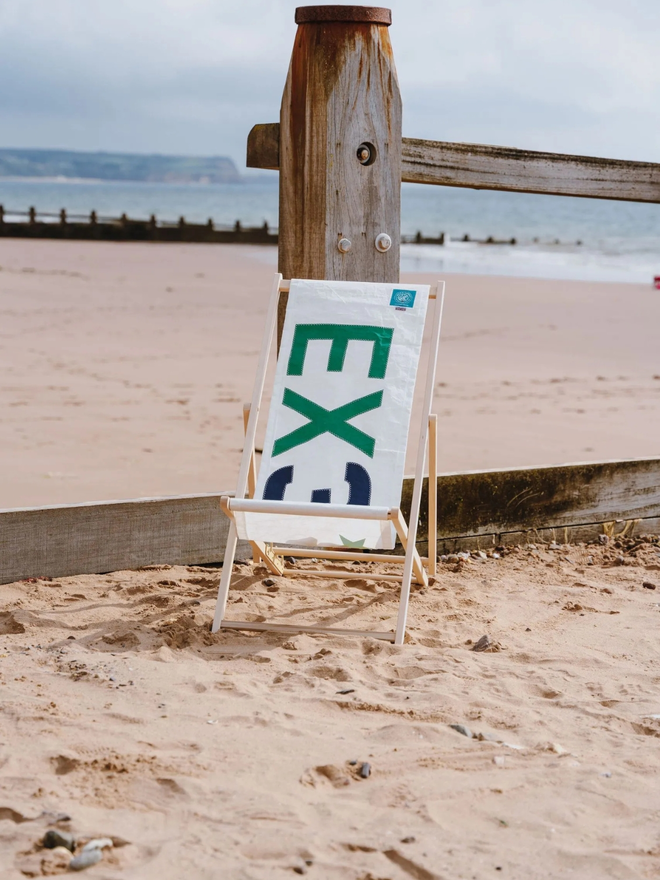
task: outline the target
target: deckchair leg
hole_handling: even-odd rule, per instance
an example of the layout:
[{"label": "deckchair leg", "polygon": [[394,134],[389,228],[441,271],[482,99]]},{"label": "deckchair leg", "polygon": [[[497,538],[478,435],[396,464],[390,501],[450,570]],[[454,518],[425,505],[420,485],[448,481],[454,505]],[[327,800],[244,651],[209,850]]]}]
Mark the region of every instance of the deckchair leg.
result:
[{"label": "deckchair leg", "polygon": [[[253,446],[250,456],[250,464],[248,474],[248,485],[249,493],[248,497],[253,498],[255,493],[257,476],[256,475],[255,451]],[[251,404],[245,403],[243,406],[243,411],[244,431],[246,435],[251,407]]]},{"label": "deckchair leg", "polygon": [[[393,523],[407,557],[408,547],[408,528],[400,512],[401,511],[397,511],[397,516],[393,519]],[[413,547],[413,564],[415,575],[415,579],[417,583],[424,586],[428,586],[428,579],[419,555],[415,547]]]},{"label": "deckchair leg", "polygon": [[[419,442],[414,487],[411,501],[409,538],[405,561],[400,604],[395,637],[395,644],[399,645],[403,644],[405,633],[409,601],[410,585],[413,568],[417,528],[420,508],[422,481],[429,437],[429,424],[423,424]],[[429,353],[428,369],[424,397],[424,410],[428,415],[430,420],[437,365],[439,337],[444,300],[444,282],[439,282],[437,290],[439,298],[436,302],[434,313],[431,349]]]},{"label": "deckchair leg", "polygon": [[429,418],[428,453],[429,457],[428,482],[428,572],[430,576],[435,576],[437,572],[437,415],[433,414]]},{"label": "deckchair leg", "polygon": [[406,625],[413,569],[414,549],[414,544],[409,543],[406,553],[402,583],[399,610],[395,635],[394,644],[401,646],[404,642]]},{"label": "deckchair leg", "polygon": [[253,549],[253,560],[255,563],[262,562],[268,569],[271,573],[281,577],[285,569],[283,557],[280,561],[272,550],[272,545],[267,545],[261,542],[250,542]]},{"label": "deckchair leg", "polygon": [[214,617],[211,632],[215,633],[219,630],[225,614],[237,543],[237,536],[236,525],[231,519],[227,540],[223,564]]},{"label": "deckchair leg", "polygon": [[[251,498],[255,498],[256,480],[256,472],[255,451],[253,447],[250,453],[250,464],[248,474],[248,490],[247,497]],[[251,405],[250,403],[244,403],[243,408],[244,433],[247,434],[247,430]],[[256,564],[260,561],[261,555],[255,542],[250,542],[253,553],[253,563]]]}]

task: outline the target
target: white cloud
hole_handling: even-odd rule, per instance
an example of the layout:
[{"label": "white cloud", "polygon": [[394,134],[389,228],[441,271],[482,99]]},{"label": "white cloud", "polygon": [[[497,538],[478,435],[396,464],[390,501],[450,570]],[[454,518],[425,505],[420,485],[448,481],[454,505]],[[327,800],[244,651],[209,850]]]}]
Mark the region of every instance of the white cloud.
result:
[{"label": "white cloud", "polygon": [[[229,154],[242,164],[246,134],[255,122],[276,120],[295,31],[294,0],[4,0],[0,7],[0,105],[3,145]],[[660,68],[657,57],[660,34],[660,4],[653,0],[561,0],[463,0],[459,3],[392,0],[393,22],[391,33],[404,103],[405,133],[440,139],[475,141],[660,161]]]}]

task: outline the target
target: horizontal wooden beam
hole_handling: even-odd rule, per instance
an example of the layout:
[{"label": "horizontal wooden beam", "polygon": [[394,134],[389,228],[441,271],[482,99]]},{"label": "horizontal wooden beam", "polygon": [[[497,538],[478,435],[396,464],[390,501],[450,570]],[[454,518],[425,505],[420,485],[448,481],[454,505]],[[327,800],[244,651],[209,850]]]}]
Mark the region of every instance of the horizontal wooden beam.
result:
[{"label": "horizontal wooden beam", "polygon": [[[547,530],[580,529],[581,541],[602,531],[602,523],[640,521],[639,530],[660,518],[660,459],[636,459],[630,460],[479,472],[444,474],[438,478],[437,503],[438,537],[442,543],[460,539],[491,538],[497,541],[501,536]],[[427,539],[426,489],[425,484],[418,535],[419,542]],[[402,508],[405,515],[410,505],[413,481],[406,480],[403,487]]]},{"label": "horizontal wooden beam", "polygon": [[[190,564],[222,561],[230,522],[220,510],[220,495],[207,495],[105,502],[0,511],[0,584],[26,578],[43,576],[56,577],[130,569],[152,564]],[[247,544],[239,546],[238,558],[251,558],[251,548]]]},{"label": "horizontal wooden beam", "polygon": [[[653,203],[660,202],[660,164],[541,152],[496,146],[456,143],[402,138],[402,181],[456,187]],[[247,167],[279,169],[279,123],[256,125],[248,135]]]},{"label": "horizontal wooden beam", "polygon": [[[630,533],[656,533],[660,528],[660,459],[633,460],[441,475],[438,479],[438,535],[441,551],[531,540],[583,541],[595,539],[607,523],[618,523],[614,530]],[[196,496],[109,502],[0,511],[0,584],[30,577],[55,577],[129,569],[152,564],[199,564],[223,561],[229,522],[220,507],[220,493]],[[422,553],[427,542],[426,489],[425,485],[418,539]],[[413,479],[404,480],[402,509],[409,509]],[[238,558],[251,558],[250,546],[241,545]]]},{"label": "horizontal wooden beam", "polygon": [[269,124],[256,124],[248,134],[246,163],[247,167],[275,170],[279,170],[280,162],[280,123],[271,123]]}]

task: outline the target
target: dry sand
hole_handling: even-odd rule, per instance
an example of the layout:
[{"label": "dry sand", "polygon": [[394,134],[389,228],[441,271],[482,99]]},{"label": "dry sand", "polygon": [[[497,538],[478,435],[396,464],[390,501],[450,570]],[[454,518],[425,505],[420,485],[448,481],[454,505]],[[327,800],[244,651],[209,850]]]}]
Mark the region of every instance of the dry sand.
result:
[{"label": "dry sand", "polygon": [[[242,441],[241,404],[249,400],[274,265],[274,249],[233,246],[108,244],[3,240],[0,250],[0,508],[234,489]],[[440,470],[449,471],[660,455],[660,362],[658,340],[660,293],[649,286],[455,276],[447,278],[447,299],[435,407],[439,416]],[[433,276],[407,276],[433,282]]]},{"label": "dry sand", "polygon": [[[285,877],[307,872],[310,878],[352,880],[486,880],[500,876],[516,880],[653,878],[660,876],[660,552],[657,545],[632,540],[620,548],[587,547],[516,551],[497,559],[444,563],[436,584],[412,595],[408,644],[399,648],[373,639],[224,633],[212,637],[208,629],[220,572],[211,568],[167,568],[3,586],[0,728],[0,875],[9,880],[57,872],[58,857],[37,848],[47,827],[69,828],[79,840],[108,835],[118,844],[88,876],[145,880]],[[354,565],[349,585],[278,578],[270,588],[261,583],[266,573],[244,565],[230,598],[229,618],[273,616],[286,621],[311,620],[368,628],[393,625],[398,605],[389,585],[359,578],[365,563]],[[470,645],[487,632],[494,650],[476,654]],[[457,723],[484,737],[468,739],[448,726]],[[372,765],[369,778],[359,778],[363,761]],[[61,812],[72,818],[53,826]]]},{"label": "dry sand", "polygon": [[[492,558],[443,563],[436,584],[411,596],[409,640],[401,649],[373,639],[208,632],[220,572],[212,567],[169,568],[24,582],[2,587],[0,611],[0,877],[11,879],[60,873],[68,860],[38,848],[47,828],[71,829],[81,845],[92,836],[112,837],[115,845],[87,874],[105,880],[310,877],[349,880],[534,880],[650,878],[660,876],[660,551],[659,543],[634,539],[612,546],[521,549]],[[231,247],[107,245],[2,240],[0,244],[0,507],[232,489],[242,442],[241,402],[249,397],[270,280],[272,253]],[[657,337],[660,294],[641,286],[454,277],[449,282],[436,409],[440,416],[441,469],[453,470],[659,454],[660,392]],[[365,563],[352,566],[350,582],[281,579],[266,587],[264,570],[242,567],[227,615],[388,629],[398,608],[390,585],[360,578]],[[471,646],[488,633],[493,650],[476,653]],[[467,738],[450,726],[461,723],[483,738]],[[358,775],[364,761],[373,768],[368,779]]]}]

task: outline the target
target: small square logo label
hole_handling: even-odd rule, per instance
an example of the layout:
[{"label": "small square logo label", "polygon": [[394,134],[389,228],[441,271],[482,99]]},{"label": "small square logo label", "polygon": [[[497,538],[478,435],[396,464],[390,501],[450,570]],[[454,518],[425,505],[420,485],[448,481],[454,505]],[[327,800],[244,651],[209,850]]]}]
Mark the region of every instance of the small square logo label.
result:
[{"label": "small square logo label", "polygon": [[406,309],[413,308],[415,302],[416,292],[415,290],[408,290],[395,288],[392,292],[390,303],[391,306],[394,306],[398,309]]}]

